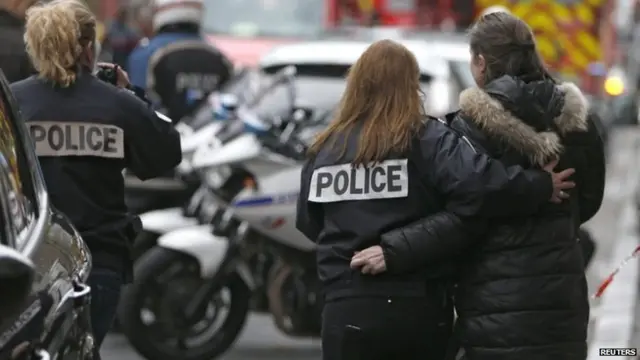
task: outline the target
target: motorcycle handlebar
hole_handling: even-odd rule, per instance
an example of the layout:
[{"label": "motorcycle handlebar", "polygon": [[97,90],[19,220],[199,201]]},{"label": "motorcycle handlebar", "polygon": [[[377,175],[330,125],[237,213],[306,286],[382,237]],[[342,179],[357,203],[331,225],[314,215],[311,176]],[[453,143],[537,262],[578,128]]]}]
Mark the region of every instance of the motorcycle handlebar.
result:
[{"label": "motorcycle handlebar", "polygon": [[247,107],[250,108],[260,103],[263,98],[279,85],[286,85],[289,91],[289,98],[292,111],[295,106],[295,102],[297,95],[294,82],[295,76],[297,72],[295,66],[290,65],[285,67],[273,75],[272,81],[264,87],[258,91],[257,95],[247,103]]}]

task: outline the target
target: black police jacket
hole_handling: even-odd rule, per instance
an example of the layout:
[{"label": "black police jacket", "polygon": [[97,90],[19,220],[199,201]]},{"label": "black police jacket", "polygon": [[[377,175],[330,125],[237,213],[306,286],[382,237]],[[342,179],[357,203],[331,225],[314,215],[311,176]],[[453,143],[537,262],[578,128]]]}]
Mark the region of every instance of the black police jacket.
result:
[{"label": "black police jacket", "polygon": [[131,269],[130,246],[140,219],[128,214],[124,199],[124,188],[123,169],[128,168],[143,180],[155,177],[167,172],[181,161],[180,137],[170,123],[158,117],[149,105],[127,90],[117,88],[97,79],[86,70],[81,72],[73,85],[68,88],[60,88],[34,76],[10,86],[18,102],[23,119],[27,122],[42,169],[52,204],[70,218],[92,251],[94,266],[112,268],[118,271]]},{"label": "black police jacket", "polygon": [[197,35],[188,38],[189,33],[179,28],[167,27],[151,41],[149,47],[152,48],[165,37],[175,36],[174,41],[155,50],[149,58],[146,87],[156,102],[162,105],[166,112],[174,121],[178,121],[191,112],[210,93],[218,89],[230,79],[234,71],[232,63],[216,48]]},{"label": "black police jacket", "polygon": [[24,79],[34,73],[34,70],[26,52],[23,38],[24,32],[24,21],[18,18],[9,12],[5,10],[0,9],[0,42],[3,46],[0,46],[0,67],[10,83]]},{"label": "black police jacket", "polygon": [[578,187],[570,191],[571,198],[561,204],[546,204],[525,217],[515,215],[507,219],[489,219],[480,211],[472,218],[461,219],[453,214],[440,213],[382,235],[382,243],[388,270],[396,275],[459,255],[459,279],[455,297],[458,316],[458,330],[461,342],[471,359],[504,360],[553,359],[582,360],[586,358],[586,338],[589,310],[581,247],[577,241],[577,228],[597,212],[601,204],[604,190],[605,162],[604,146],[593,115],[589,115],[587,102],[576,85],[545,82],[526,83],[517,78],[503,77],[489,84],[483,89],[469,89],[462,93],[460,99],[461,111],[450,118],[452,126],[506,165],[533,166],[559,156],[558,169],[572,167],[577,170],[573,178]]},{"label": "black police jacket", "polygon": [[341,160],[333,148],[324,148],[304,166],[301,177],[301,189],[298,206],[297,228],[309,238],[317,242],[317,261],[319,276],[325,287],[328,300],[344,296],[383,295],[425,296],[425,280],[446,280],[448,274],[446,269],[452,262],[449,258],[434,266],[417,268],[408,273],[373,276],[363,275],[357,270],[350,269],[350,260],[355,252],[380,243],[380,234],[404,226],[423,217],[446,210],[464,216],[481,212],[497,215],[506,215],[525,206],[536,208],[549,200],[552,190],[552,184],[548,173],[537,170],[524,170],[519,166],[508,168],[473,148],[468,140],[437,119],[428,118],[409,152],[392,157],[370,168],[352,168],[350,162],[355,154],[359,131],[352,131],[348,138],[336,140],[335,147],[339,149],[346,140],[346,154]]}]

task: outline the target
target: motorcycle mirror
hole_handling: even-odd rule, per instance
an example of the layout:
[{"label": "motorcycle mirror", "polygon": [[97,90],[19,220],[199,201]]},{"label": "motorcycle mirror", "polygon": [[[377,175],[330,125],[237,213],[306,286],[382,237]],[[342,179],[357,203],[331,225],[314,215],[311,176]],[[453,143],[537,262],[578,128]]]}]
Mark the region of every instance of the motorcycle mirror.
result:
[{"label": "motorcycle mirror", "polygon": [[288,65],[282,70],[282,74],[285,76],[290,77],[294,77],[297,73],[297,68],[293,65]]},{"label": "motorcycle mirror", "polygon": [[20,307],[24,304],[31,292],[32,287],[35,275],[35,268],[31,260],[14,249],[0,244],[0,291],[3,293],[0,301],[0,318],[4,319],[13,316],[20,311]]},{"label": "motorcycle mirror", "polygon": [[304,122],[308,120],[313,116],[314,111],[311,107],[296,106],[293,112],[292,117],[294,121],[299,123]]},{"label": "motorcycle mirror", "polygon": [[280,128],[283,124],[284,122],[281,116],[274,116],[270,118],[270,121],[273,127],[278,128]]},{"label": "motorcycle mirror", "polygon": [[298,122],[298,123],[303,122],[306,118],[306,114],[304,110],[300,109],[296,109],[294,112],[292,117],[293,121]]}]

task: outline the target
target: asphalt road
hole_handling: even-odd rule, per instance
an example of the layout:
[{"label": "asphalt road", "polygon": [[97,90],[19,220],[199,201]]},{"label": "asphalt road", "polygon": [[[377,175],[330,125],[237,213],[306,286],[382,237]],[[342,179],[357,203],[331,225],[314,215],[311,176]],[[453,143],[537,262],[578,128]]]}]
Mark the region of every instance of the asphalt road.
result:
[{"label": "asphalt road", "polygon": [[[610,163],[604,202],[600,211],[587,225],[597,242],[597,249],[595,257],[591,266],[587,272],[588,283],[592,293],[597,287],[601,280],[606,277],[616,264],[612,264],[612,258],[616,242],[616,230],[619,226],[619,220],[624,203],[629,201],[629,189],[624,188],[629,171],[637,171],[636,167],[629,167],[628,158],[615,156]],[[221,358],[225,360],[303,360],[320,359],[319,340],[296,340],[285,337],[278,332],[273,325],[270,316],[252,316],[246,327],[242,336],[231,351]],[[127,340],[120,335],[114,334],[109,336],[104,345],[102,354],[104,360],[143,360],[128,344]],[[599,314],[599,302],[595,300],[592,304],[592,324],[605,314]],[[620,155],[622,151],[630,156],[636,156],[630,149],[614,148],[611,154]],[[621,344],[617,346],[626,346]]]},{"label": "asphalt road", "polygon": [[[228,360],[316,360],[321,358],[318,340],[305,339],[301,340],[288,338],[275,329],[269,316],[257,315],[251,317],[241,337],[231,351],[221,358]],[[605,203],[603,210],[589,225],[598,243],[598,249],[591,268],[587,271],[590,289],[595,289],[600,281],[608,274],[612,266],[608,260],[611,256],[613,242],[608,233],[611,227],[615,227],[616,219],[615,202],[613,203]],[[103,360],[144,360],[129,345],[126,339],[117,333],[108,337],[103,347]],[[594,321],[599,315],[597,303],[593,303],[592,313]]]},{"label": "asphalt road", "polygon": [[[308,339],[294,340],[281,335],[273,325],[270,316],[256,315],[251,317],[241,337],[232,350],[219,359],[224,360],[285,360],[289,359],[302,360],[317,360],[321,359],[319,340]],[[138,355],[132,350],[127,341],[122,335],[114,334],[108,337],[103,347],[102,360],[144,360],[144,358]]]}]

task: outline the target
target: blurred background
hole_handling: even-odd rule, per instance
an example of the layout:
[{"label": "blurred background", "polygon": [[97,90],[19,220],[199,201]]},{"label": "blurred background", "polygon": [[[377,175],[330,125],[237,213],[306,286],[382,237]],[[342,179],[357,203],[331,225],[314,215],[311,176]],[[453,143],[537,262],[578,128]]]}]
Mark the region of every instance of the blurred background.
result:
[{"label": "blurred background", "polygon": [[[525,1],[503,0],[224,0],[211,0],[206,2],[203,28],[212,43],[239,65],[255,65],[260,57],[277,45],[308,39],[319,38],[340,31],[347,37],[347,29],[358,26],[395,27],[427,32],[464,32],[482,11],[495,6],[502,6],[528,22],[537,35],[538,49],[550,68],[560,77],[577,82],[592,99],[596,110],[602,114],[607,126],[616,123],[634,123],[637,116],[636,91],[638,85],[640,49],[635,43],[640,40],[635,24],[640,18],[638,2],[634,0],[546,0]],[[139,39],[151,35],[149,23],[152,12],[150,0],[87,0],[101,21],[101,36],[106,56],[114,56],[115,62],[122,63]],[[125,25],[127,31],[114,30],[114,25]]]}]

